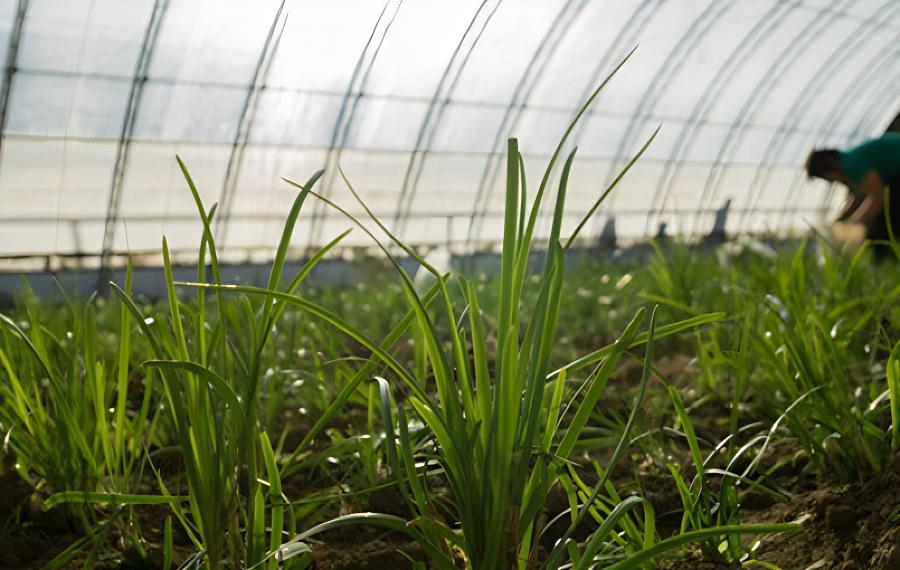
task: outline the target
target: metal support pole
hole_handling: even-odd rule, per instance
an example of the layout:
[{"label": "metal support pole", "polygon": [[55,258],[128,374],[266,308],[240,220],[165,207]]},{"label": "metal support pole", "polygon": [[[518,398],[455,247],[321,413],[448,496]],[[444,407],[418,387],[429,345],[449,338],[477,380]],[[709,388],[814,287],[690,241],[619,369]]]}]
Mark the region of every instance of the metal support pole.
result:
[{"label": "metal support pole", "polygon": [[813,19],[795,35],[783,53],[772,62],[764,74],[759,86],[749,94],[731,125],[725,139],[718,151],[707,178],[701,198],[701,203],[715,204],[721,187],[729,156],[739,145],[753,116],[761,104],[765,102],[796,59],[823,30],[828,29],[836,15],[850,0],[833,0],[824,13],[826,17]]},{"label": "metal support pole", "polygon": [[155,0],[153,8],[144,35],[135,70],[118,143],[104,227],[104,233],[98,278],[97,290],[102,293],[106,291],[111,272],[109,265],[109,260],[115,241],[115,230],[118,223],[122,188],[130,144],[143,92],[160,28],[169,4],[169,0]]},{"label": "metal support pole", "polygon": [[[683,160],[695,143],[700,130],[700,125],[704,124],[715,103],[741,68],[741,65],[761,47],[772,33],[777,30],[784,20],[786,14],[797,7],[797,2],[786,4],[780,2],[774,4],[753,26],[741,39],[699,97],[688,118],[675,139],[675,143],[658,181],[656,190],[650,207],[665,211],[671,191],[674,187],[683,167]],[[697,232],[702,216],[695,218],[693,231]],[[698,207],[713,206],[702,204],[702,196]]]},{"label": "metal support pole", "polygon": [[0,157],[2,157],[2,146],[8,119],[8,107],[11,91],[13,78],[17,70],[17,66],[20,42],[28,5],[28,0],[18,0],[18,2],[10,35],[6,61],[0,89]]},{"label": "metal support pole", "polygon": [[[393,0],[387,0],[355,65],[334,126],[326,158],[324,179],[321,186],[321,194],[327,198],[330,194],[336,178],[341,154],[347,140],[358,106],[374,64],[387,35],[402,5],[402,0],[397,1],[390,19],[382,26],[382,22]],[[325,206],[321,201],[316,201],[313,206],[313,210],[308,237],[308,248],[316,247],[322,228],[322,218]],[[379,31],[382,32],[376,46],[370,51],[374,40]]]},{"label": "metal support pole", "polygon": [[509,137],[532,93],[536,84],[556,50],[568,27],[585,6],[587,0],[582,0],[576,4],[575,0],[568,0],[557,14],[538,45],[514,90],[495,135],[476,193],[473,211],[474,223],[467,238],[468,242],[479,239],[482,226],[482,216],[487,207],[490,192],[502,162],[502,150],[505,139]]},{"label": "metal support pole", "polygon": [[[402,237],[403,228],[411,210],[420,178],[434,137],[441,123],[445,109],[450,100],[461,75],[478,42],[503,0],[494,0],[494,6],[488,11],[481,23],[480,29],[468,45],[463,47],[489,0],[483,0],[476,11],[458,43],[440,79],[420,127],[414,148],[410,156],[397,204],[394,219],[395,232]],[[459,55],[465,50],[464,56]]]},{"label": "metal support pole", "polygon": [[284,8],[283,0],[278,9],[268,32],[257,62],[252,79],[239,115],[238,123],[231,149],[219,202],[221,206],[221,214],[216,225],[216,241],[219,247],[224,247],[229,223],[232,213],[234,195],[240,174],[244,152],[247,145],[261,94],[265,87],[266,80],[286,23],[286,17],[282,22],[280,32],[275,33]]}]

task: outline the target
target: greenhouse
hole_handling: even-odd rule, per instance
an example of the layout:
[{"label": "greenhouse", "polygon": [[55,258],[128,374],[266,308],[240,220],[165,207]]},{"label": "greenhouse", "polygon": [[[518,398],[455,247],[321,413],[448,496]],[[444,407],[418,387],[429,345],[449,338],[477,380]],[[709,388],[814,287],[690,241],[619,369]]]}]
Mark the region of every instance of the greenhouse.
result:
[{"label": "greenhouse", "polygon": [[900,568],[900,239],[900,1],[889,0],[0,0],[0,568],[431,569],[509,570],[738,568],[891,570]]}]

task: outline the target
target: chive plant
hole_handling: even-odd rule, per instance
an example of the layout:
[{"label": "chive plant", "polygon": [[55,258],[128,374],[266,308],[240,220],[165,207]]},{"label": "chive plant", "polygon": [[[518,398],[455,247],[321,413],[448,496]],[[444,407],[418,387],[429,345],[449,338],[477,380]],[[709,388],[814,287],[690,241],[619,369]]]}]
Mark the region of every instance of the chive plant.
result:
[{"label": "chive plant", "polygon": [[[866,246],[849,255],[824,247],[814,256],[803,243],[792,253],[768,257],[746,253],[727,270],[711,268],[715,260],[693,258],[692,263],[669,263],[660,252],[651,270],[658,292],[646,296],[688,315],[714,307],[725,309],[729,314],[749,316],[743,323],[725,321],[696,336],[696,351],[700,360],[700,379],[705,391],[730,400],[734,412],[746,401],[761,413],[782,424],[805,449],[818,476],[837,474],[844,480],[856,480],[879,471],[888,463],[892,447],[892,406],[896,406],[896,384],[891,357],[896,330],[895,309],[900,298],[900,288],[889,280],[879,279],[865,262]],[[691,289],[690,293],[675,285],[695,279],[698,274],[717,275],[708,286]],[[718,380],[723,374],[734,379],[732,384]],[[737,425],[735,415],[731,420],[732,431]],[[886,370],[879,356],[886,357]]]},{"label": "chive plant", "polygon": [[[170,303],[163,307],[142,306],[132,296],[130,271],[112,300],[67,301],[55,313],[28,297],[0,322],[0,425],[18,469],[49,508],[64,502],[87,533],[57,558],[59,564],[90,546],[89,562],[113,527],[140,553],[150,546],[133,510],[143,503],[171,506],[162,546],[171,565],[173,523],[182,526],[207,566],[304,566],[316,545],[306,539],[348,524],[375,524],[412,535],[435,566],[448,568],[464,559],[468,567],[650,567],[655,558],[687,542],[699,542],[707,554],[736,562],[748,554],[738,536],[794,527],[742,525],[737,497],[743,486],[778,491],[761,459],[777,438],[792,437],[802,445],[815,475],[853,480],[880,469],[900,445],[898,310],[894,268],[867,265],[865,254],[783,249],[776,255],[697,256],[675,244],[660,248],[647,268],[620,265],[595,271],[630,271],[631,285],[591,289],[595,267],[567,273],[560,219],[572,158],[563,163],[545,261],[536,276],[527,275],[533,226],[550,174],[529,202],[516,141],[510,141],[502,273],[492,280],[446,276],[419,260],[434,276],[434,286],[422,293],[398,267],[399,283],[372,292],[368,285],[340,293],[300,290],[306,276],[341,235],[287,281],[284,261],[293,224],[317,177],[299,186],[267,288],[222,285],[210,227],[216,212],[196,202],[204,224],[193,296],[173,281],[171,262],[164,263]],[[655,340],[690,330],[681,340],[697,357],[690,396],[719,398],[731,406],[728,431],[718,445],[707,444],[690,426],[691,402],[670,386],[675,425],[690,452],[690,466],[670,471],[685,509],[678,535],[660,540],[649,503],[619,491],[608,475],[622,454],[651,376]],[[406,517],[360,512],[317,524],[332,497],[328,491],[289,501],[282,480],[328,468],[327,456],[353,462],[371,487],[397,486]],[[638,396],[616,438],[591,438],[610,411],[598,405],[616,362],[647,346]],[[274,419],[285,404],[280,393],[294,372],[329,388],[309,404],[316,423],[296,447],[273,435]],[[589,309],[594,303],[638,316],[617,326],[624,332],[616,342],[560,367],[549,365],[571,351],[571,330],[582,330],[581,342],[599,329]],[[350,402],[369,407],[369,436],[336,433],[312,451],[312,443]],[[640,298],[665,306],[666,314],[685,319],[671,325],[641,324]],[[581,452],[611,441],[618,446],[608,464],[579,465]],[[569,509],[548,521],[547,497],[553,484],[563,488]],[[299,347],[311,353],[307,370],[280,368],[287,352]],[[158,463],[163,453],[178,453],[184,477],[164,474]],[[418,258],[410,247],[395,241],[394,249]],[[362,308],[382,293],[372,315]],[[347,498],[370,492],[354,485]],[[768,420],[742,425],[747,415]]]},{"label": "chive plant", "polygon": [[[175,494],[157,470],[157,482],[163,495],[150,496],[84,491],[93,487],[81,481],[60,481],[57,488],[66,490],[48,499],[47,506],[62,502],[121,504],[170,503],[174,513],[210,568],[217,568],[227,561],[234,567],[250,567],[262,563],[267,553],[279,549],[283,532],[295,533],[297,523],[281,491],[280,474],[269,437],[260,428],[260,383],[263,355],[274,327],[284,310],[271,295],[254,305],[249,297],[230,301],[216,290],[212,314],[208,310],[207,291],[199,287],[193,304],[177,295],[167,242],[164,237],[162,247],[165,281],[168,294],[168,319],[148,318],[130,295],[130,269],[125,289],[110,283],[123,306],[123,315],[134,321],[154,356],[143,364],[148,377],[158,376],[187,481],[186,495]],[[213,283],[220,283],[217,254],[210,226],[216,207],[206,211],[185,165],[178,160],[197,206],[204,229],[198,255],[197,280],[206,282],[207,254]],[[270,291],[278,291],[292,230],[308,191],[299,193],[289,214],[269,278]],[[293,293],[326,253],[339,242],[345,233],[321,249],[301,269],[284,290]],[[45,374],[52,375],[42,344],[27,342]],[[77,450],[66,450],[63,457],[80,457],[93,462],[94,454],[76,439]],[[127,362],[129,333],[121,334],[120,365]],[[70,393],[53,399],[61,404],[79,400]],[[14,322],[4,319],[9,327],[28,340]],[[321,175],[320,171],[306,183],[310,188]],[[81,474],[91,471],[74,467],[70,472]],[[67,389],[78,390],[78,385],[70,382]],[[80,437],[80,431],[70,431],[71,437]],[[127,392],[120,385],[119,400]],[[120,446],[118,434],[113,440]],[[123,421],[116,415],[117,426]]]},{"label": "chive plant", "polygon": [[[645,144],[567,236],[562,220],[575,150],[559,163],[568,134],[618,67],[586,102],[560,141],[533,196],[528,193],[518,141],[508,140],[500,274],[491,282],[443,273],[389,231],[344,180],[368,218],[363,221],[314,191],[320,171],[301,185],[287,217],[265,288],[223,284],[214,237],[215,205],[207,210],[185,165],[178,159],[202,223],[195,282],[176,283],[166,240],[161,243],[167,298],[165,308],[141,306],[133,296],[130,265],[122,288],[112,283],[115,341],[102,340],[104,309],[100,300],[66,301],[61,326],[51,326],[34,301],[27,300],[14,318],[0,314],[0,425],[22,475],[46,498],[45,509],[64,503],[95,545],[108,516],[141,554],[147,549],[132,507],[160,503],[173,510],[164,525],[164,566],[173,565],[173,521],[197,548],[190,562],[210,567],[309,567],[316,535],[351,525],[375,525],[412,536],[434,567],[483,569],[650,568],[657,558],[688,543],[699,543],[707,555],[746,565],[757,564],[739,536],[797,530],[796,524],[742,525],[737,494],[743,486],[769,489],[761,461],[774,439],[788,434],[801,444],[819,478],[834,472],[843,480],[857,480],[882,469],[900,446],[900,343],[896,342],[900,288],[892,281],[871,285],[877,272],[864,261],[865,248],[851,256],[825,249],[814,255],[804,246],[773,258],[747,253],[722,261],[675,245],[659,246],[647,269],[629,267],[634,282],[626,292],[612,280],[604,301],[577,291],[596,276],[581,276],[574,295],[566,257],[586,223],[654,138]],[[335,237],[292,276],[286,275],[288,247],[302,208],[310,196],[325,202],[374,239],[398,281],[374,294],[363,286],[358,294],[305,291],[306,277],[347,233]],[[640,496],[622,494],[609,476],[625,454],[653,377],[665,385],[674,424],[690,455],[688,468],[668,467],[684,509],[676,535],[660,538],[653,507]],[[406,516],[357,512],[319,522],[327,494],[289,500],[284,481],[319,468],[327,457],[356,461],[369,487],[396,486]],[[728,433],[715,445],[705,443],[695,430],[683,394],[653,367],[657,341],[685,333],[699,363],[695,392],[729,403]],[[309,401],[317,416],[296,447],[273,435],[293,370],[280,368],[280,350],[310,352],[304,375],[329,389]],[[601,404],[610,377],[641,349],[641,378],[627,417],[611,419]],[[334,435],[322,451],[312,445],[349,402],[368,407],[368,434]],[[559,357],[567,336],[589,338],[599,330],[620,330],[614,341],[575,359]],[[580,452],[597,447],[597,420],[618,423],[610,460],[586,465]],[[551,192],[551,175],[560,170],[547,240],[540,244],[533,233]],[[404,269],[393,252],[409,255],[434,282],[424,291]],[[157,461],[162,453],[177,453],[183,474],[165,476]],[[554,486],[563,489],[568,509],[551,514],[547,500]],[[635,306],[642,300],[662,305],[675,321],[657,325],[657,311]],[[743,424],[743,409],[769,421]],[[129,388],[142,384],[140,401],[129,402]],[[608,317],[599,325],[591,310],[599,304]],[[89,540],[85,538],[62,553],[69,558]],[[160,493],[142,494],[150,479]],[[533,276],[536,249],[545,253]],[[390,241],[377,240],[373,225]]]},{"label": "chive plant", "polygon": [[[33,297],[27,296],[23,303],[24,320],[18,322],[0,313],[0,364],[6,373],[6,381],[0,383],[0,423],[16,459],[16,468],[26,481],[32,481],[32,472],[37,476],[36,488],[56,493],[45,502],[45,509],[78,496],[69,510],[80,522],[88,536],[95,536],[99,513],[80,500],[82,496],[134,498],[144,472],[144,459],[147,445],[154,440],[158,417],[153,407],[154,379],[150,374],[144,379],[143,394],[132,415],[127,413],[131,363],[131,322],[124,305],[120,305],[117,341],[112,349],[102,344],[97,328],[97,302],[71,300],[61,288],[64,299],[61,313],[66,317],[63,331],[48,325]],[[142,555],[145,549],[128,509],[112,518],[128,542]],[[126,290],[131,290],[132,274],[129,266],[125,281]],[[126,499],[116,503],[122,505],[132,502]]]},{"label": "chive plant", "polygon": [[[554,371],[550,365],[550,353],[556,338],[564,270],[564,253],[622,175],[607,188],[567,239],[562,238],[562,222],[568,179],[575,153],[571,152],[562,169],[543,268],[538,276],[536,300],[523,313],[522,302],[534,229],[552,171],[570,130],[604,85],[599,87],[581,110],[558,145],[529,208],[522,158],[515,139],[509,139],[507,154],[504,229],[496,312],[489,321],[482,312],[474,285],[465,278],[450,279],[433,268],[410,247],[396,238],[370,211],[344,176],[350,190],[374,224],[398,247],[434,276],[437,295],[435,310],[419,295],[412,279],[366,226],[332,201],[316,196],[347,216],[375,241],[395,267],[413,318],[417,346],[415,369],[411,371],[384,348],[331,312],[299,296],[279,293],[277,298],[323,320],[355,339],[383,362],[388,375],[405,387],[407,404],[429,428],[434,442],[434,454],[424,465],[436,464],[452,492],[451,516],[444,515],[415,457],[404,406],[394,402],[390,380],[376,377],[385,429],[398,431],[385,439],[387,460],[410,508],[416,515],[415,522],[407,523],[395,516],[367,513],[343,516],[301,533],[274,554],[282,560],[311,536],[343,525],[363,523],[380,525],[412,535],[438,567],[455,568],[455,552],[462,551],[466,566],[475,570],[545,566],[556,569],[571,560],[579,568],[590,568],[631,509],[644,502],[635,496],[617,504],[594,533],[583,553],[569,539],[605,488],[605,477],[583,504],[576,507],[570,528],[542,563],[538,541],[545,521],[542,513],[551,487],[566,469],[577,441],[617,364],[628,351],[650,341],[720,318],[721,314],[705,314],[659,328],[651,320],[650,331],[640,332],[646,313],[640,308],[617,341]],[[654,548],[654,555],[668,550],[654,543],[656,531],[649,524],[646,538],[619,550],[620,562],[631,565],[626,556]],[[582,386],[574,395],[566,391],[566,375],[590,368]],[[230,285],[216,289],[271,297],[272,290]],[[466,305],[461,312],[454,304],[449,289],[454,283],[461,291]],[[496,350],[489,354],[487,322],[493,322]],[[613,461],[620,459],[629,436],[626,429]],[[731,527],[722,533],[758,532],[748,527]],[[444,320],[449,338],[440,336],[436,322]],[[622,173],[630,167],[652,141],[652,137]],[[562,417],[565,399],[572,417]],[[653,520],[649,505],[644,505],[646,519]],[[769,530],[794,528],[783,525]]]},{"label": "chive plant", "polygon": [[[398,240],[360,203],[375,223],[395,244],[434,274],[441,308],[431,313],[406,272],[395,262],[419,333],[415,337],[425,346],[415,371],[408,370],[388,352],[334,314],[296,295],[278,295],[282,300],[324,320],[369,348],[408,389],[407,402],[431,430],[436,446],[436,462],[452,491],[454,511],[450,521],[444,520],[415,457],[403,406],[393,402],[390,382],[377,377],[384,426],[397,426],[397,434],[385,438],[388,461],[418,522],[411,526],[395,516],[365,513],[340,517],[298,534],[285,548],[292,547],[319,533],[349,524],[377,524],[412,535],[440,567],[453,568],[455,550],[462,550],[469,568],[501,568],[534,567],[540,563],[538,539],[543,529],[543,509],[551,487],[566,470],[571,453],[620,358],[654,336],[662,338],[722,318],[720,313],[704,314],[640,333],[644,310],[640,309],[617,341],[553,371],[548,358],[555,334],[564,251],[575,239],[559,240],[559,230],[571,155],[563,171],[546,264],[538,281],[540,290],[526,324],[518,309],[525,282],[525,265],[539,202],[537,198],[529,211],[516,201],[524,193],[518,178],[523,169],[515,140],[510,140],[507,171],[514,179],[507,186],[506,229],[513,232],[513,239],[505,239],[497,312],[492,321],[508,331],[502,341],[497,335],[497,352],[492,360],[487,350],[485,321],[473,283],[461,277],[456,280],[466,299],[464,314],[455,310],[448,287],[449,279],[432,268],[411,248]],[[582,555],[566,537],[550,555],[549,567],[557,567],[575,558],[586,569],[620,523],[626,524],[625,513],[643,502],[633,497],[614,506]],[[679,541],[656,543],[652,524],[645,538],[616,552],[622,563],[652,547],[655,556],[679,545]],[[564,406],[574,414],[567,423],[561,422],[567,374],[590,368],[579,397]],[[732,525],[722,530],[722,535],[793,530],[793,525]],[[578,505],[567,536],[574,532],[590,510]],[[268,292],[255,287],[227,286],[220,289],[262,295]],[[434,321],[443,315],[451,338],[441,339]],[[606,484],[602,481],[583,503],[594,506]],[[620,458],[629,435],[627,429],[614,456]],[[462,536],[453,530],[457,519]],[[346,214],[338,205],[320,197]]]},{"label": "chive plant", "polygon": [[[144,364],[159,370],[172,414],[188,480],[191,521],[187,520],[178,503],[174,503],[176,514],[204,550],[211,569],[227,558],[236,566],[254,566],[264,561],[266,553],[280,548],[283,532],[294,533],[297,524],[281,491],[280,474],[269,437],[260,428],[260,383],[264,350],[285,307],[276,304],[274,296],[266,296],[256,306],[246,296],[229,306],[219,290],[214,293],[218,318],[207,333],[206,290],[198,287],[193,335],[186,334],[179,308],[182,302],[176,293],[167,246],[163,240],[163,256],[170,311],[170,331],[155,331],[147,325],[136,307],[120,289],[115,289],[129,306],[153,348],[156,358]],[[322,175],[321,170],[310,178],[290,209],[268,280],[268,290],[278,292],[291,237],[301,207],[310,189]],[[211,221],[215,207],[207,214],[185,165],[178,159],[195,201],[204,227],[198,263],[198,282],[205,282],[205,255],[209,252],[213,283],[221,284]],[[283,291],[289,294],[296,290],[319,261],[344,237],[344,233],[317,252],[297,273]]]},{"label": "chive plant", "polygon": [[888,359],[886,374],[888,386],[890,403],[891,425],[892,448],[896,453],[900,448],[900,340],[895,345]]}]

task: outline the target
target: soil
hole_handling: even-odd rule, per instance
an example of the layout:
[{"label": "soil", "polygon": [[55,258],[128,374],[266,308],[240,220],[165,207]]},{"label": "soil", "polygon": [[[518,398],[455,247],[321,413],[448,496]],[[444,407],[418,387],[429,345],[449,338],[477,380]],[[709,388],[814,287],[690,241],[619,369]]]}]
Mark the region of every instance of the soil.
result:
[{"label": "soil", "polygon": [[746,522],[788,522],[804,519],[803,529],[797,533],[772,536],[765,539],[756,554],[759,559],[772,563],[786,570],[819,568],[828,569],[900,570],[900,454],[896,454],[884,473],[863,483],[844,487],[826,486],[794,496],[791,501],[779,503],[745,517]]},{"label": "soil", "polygon": [[425,556],[418,544],[408,541],[405,536],[381,533],[375,536],[373,533],[357,532],[355,536],[348,536],[320,544],[312,544],[316,570],[378,570],[389,569],[396,570],[413,568],[413,561],[425,561]]},{"label": "soil", "polygon": [[[77,524],[66,515],[63,506],[46,511],[41,508],[41,499],[32,488],[14,470],[7,470],[0,474],[0,552],[0,570],[12,569],[21,570],[44,568],[49,562],[82,537]],[[135,510],[143,535],[150,542],[147,546],[147,557],[143,558],[132,548],[117,552],[112,549],[99,553],[90,568],[102,569],[150,570],[162,567],[163,559],[161,548],[163,522],[170,513],[167,508],[160,506],[141,506]],[[176,563],[185,559],[192,553],[193,547],[179,525],[175,524],[173,528],[173,558]],[[61,567],[65,569],[80,569],[84,567],[84,553]],[[110,543],[120,543],[118,534],[114,530],[106,537]]]},{"label": "soil", "polygon": [[[853,485],[812,481],[802,470],[808,459],[792,438],[774,439],[761,463],[781,486],[793,493],[790,500],[781,501],[769,494],[750,491],[741,496],[744,523],[804,522],[800,533],[765,536],[754,556],[785,570],[846,569],[900,570],[900,454],[896,455],[881,475]],[[0,569],[40,568],[80,537],[75,524],[67,524],[61,510],[43,511],[34,489],[10,468],[0,470]],[[414,567],[414,562],[426,559],[421,548],[404,535],[365,527],[357,527],[330,532],[311,540],[317,570],[383,569],[400,570]],[[677,532],[681,517],[681,501],[668,473],[636,449],[611,474],[621,492],[633,490],[635,477],[640,481],[640,490],[655,508],[658,530],[663,537]],[[628,362],[610,381],[609,395],[600,405],[623,416],[631,407],[630,391],[640,379],[640,364]],[[698,434],[718,441],[728,411],[715,401],[691,402],[689,390],[684,390]],[[325,508],[376,511],[411,517],[395,489],[391,487],[351,499],[352,504]],[[158,568],[161,564],[158,545],[149,544],[149,560],[142,560],[135,554],[111,551],[107,559],[97,561],[93,568]],[[704,558],[698,549],[687,549],[675,560],[668,561],[666,569],[722,569],[734,567],[721,562]],[[295,498],[340,482],[323,476],[310,481],[307,474],[298,474],[284,481],[286,493]],[[145,538],[161,543],[161,525],[169,511],[162,507],[139,508],[138,516]],[[330,428],[349,433],[365,430],[366,409],[352,404],[329,424]],[[677,355],[660,359],[657,366],[669,381],[679,385],[691,359]],[[177,557],[182,560],[191,553],[191,546],[175,523]],[[547,509],[552,514],[568,506],[560,489],[553,489]],[[689,467],[690,461],[682,441],[669,448],[675,462]],[[176,458],[160,456],[156,462],[169,474],[181,470]],[[325,435],[312,445],[312,451],[328,448]],[[592,469],[582,473],[586,482],[591,485],[596,477]],[[311,421],[305,418],[284,417],[283,423]],[[608,449],[595,459],[606,465]],[[83,556],[66,567],[82,567]],[[652,425],[658,425],[659,418],[643,418]],[[309,428],[303,424],[289,439]]]},{"label": "soil", "polygon": [[[804,518],[803,529],[797,533],[765,537],[756,553],[758,559],[774,564],[785,570],[842,569],[900,570],[900,455],[897,455],[883,474],[864,483],[850,486],[827,485],[795,495],[790,501],[776,502],[769,495],[749,494],[742,498],[746,522],[789,522]],[[29,498],[34,491],[14,473],[8,472],[0,477],[0,518],[17,517],[20,524],[9,527],[0,537],[0,569],[41,568],[55,555],[77,539],[78,535],[61,524],[59,514],[45,513]],[[330,533],[320,542],[312,542],[317,570],[389,569],[396,570],[413,568],[413,560],[424,560],[422,549],[402,535],[357,529],[352,532]],[[688,551],[681,560],[670,562],[668,569],[727,569],[728,565],[718,561],[705,559],[696,551]],[[155,568],[158,556],[151,550],[151,560],[142,561],[126,553],[95,568]],[[648,496],[660,513],[677,511],[677,503],[666,496]],[[648,491],[671,488],[668,482],[656,485],[646,480]]]},{"label": "soil", "polygon": [[16,472],[10,469],[0,474],[0,521],[4,528],[0,536],[0,568],[23,568],[41,567],[51,559],[55,544],[67,544],[78,538],[72,533],[66,531],[65,526],[41,516],[43,513],[33,511],[31,500],[32,489]]},{"label": "soil", "polygon": [[[771,495],[750,492],[741,497],[745,512],[744,523],[771,523],[804,520],[802,531],[793,534],[771,535],[764,538],[755,554],[757,559],[774,564],[785,570],[839,569],[900,570],[900,453],[881,475],[856,485],[842,486],[826,484],[793,496],[791,500],[778,502]],[[421,549],[397,536],[360,533],[356,536],[345,535],[313,546],[316,553],[317,569],[340,570],[385,568],[400,569],[413,568],[412,563],[400,551],[417,561],[422,559]],[[724,562],[706,559],[696,550],[688,550],[682,559],[668,562],[667,569],[706,570],[735,568]],[[676,505],[664,497],[653,497],[651,502],[662,512],[668,505],[672,511]],[[798,489],[809,488],[809,482],[796,481]],[[660,484],[658,489],[668,489],[672,485]]]}]

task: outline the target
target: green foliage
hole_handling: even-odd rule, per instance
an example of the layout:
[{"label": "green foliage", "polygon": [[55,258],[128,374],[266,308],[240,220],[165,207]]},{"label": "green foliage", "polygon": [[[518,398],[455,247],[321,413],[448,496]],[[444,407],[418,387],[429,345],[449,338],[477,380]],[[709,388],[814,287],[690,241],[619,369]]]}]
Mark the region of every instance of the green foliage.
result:
[{"label": "green foliage", "polygon": [[[675,255],[685,262],[673,263],[659,250],[651,271],[658,291],[646,295],[685,314],[721,307],[730,315],[742,315],[744,320],[728,319],[697,334],[696,351],[703,364],[700,379],[705,389],[732,403],[733,412],[745,403],[774,420],[801,398],[794,411],[783,419],[786,427],[805,448],[818,474],[835,473],[850,481],[881,470],[890,457],[892,436],[885,420],[890,403],[888,382],[878,355],[891,353],[897,329],[894,310],[900,300],[900,289],[889,276],[894,267],[875,269],[864,262],[865,248],[850,257],[831,250],[819,242],[820,252],[813,256],[803,243],[789,255],[760,254],[747,251],[730,260],[725,268],[712,268],[718,261],[709,256],[688,258],[687,249],[675,247]],[[689,294],[672,283],[694,283]],[[697,275],[707,275],[706,285],[700,287]],[[721,382],[722,378],[732,378],[734,382]]]},{"label": "green foliage", "polygon": [[[100,308],[94,301],[67,301],[60,314],[66,324],[65,331],[53,330],[43,321],[40,308],[31,297],[25,297],[18,320],[0,314],[0,361],[6,377],[0,384],[0,423],[16,459],[16,467],[27,481],[32,470],[38,477],[38,486],[47,485],[54,491],[72,490],[128,497],[139,487],[148,443],[154,442],[158,423],[153,403],[154,377],[148,374],[142,381],[143,395],[132,404],[132,414],[126,414],[132,368],[131,324],[123,304],[109,309],[118,310],[117,341],[99,334],[97,322]],[[97,515],[92,509],[75,506],[69,512],[80,520],[85,532],[92,533]],[[138,549],[136,523],[127,512],[120,528]],[[129,266],[124,287],[130,291],[133,275]],[[105,321],[116,313],[107,309],[99,315]],[[130,504],[124,500],[117,504]]]},{"label": "green foliage", "polygon": [[[795,442],[803,468],[797,475],[855,481],[881,470],[900,446],[900,290],[897,267],[868,264],[865,247],[853,255],[832,251],[815,242],[770,247],[728,243],[714,250],[659,243],[648,256],[570,264],[579,232],[651,141],[653,135],[570,232],[563,221],[574,150],[559,164],[568,134],[604,85],[599,87],[564,134],[534,194],[529,196],[517,140],[508,141],[502,250],[497,276],[443,273],[390,232],[344,180],[366,215],[357,217],[314,190],[320,171],[297,188],[265,286],[223,284],[213,230],[216,206],[207,209],[185,165],[178,159],[201,220],[195,281],[178,283],[165,238],[162,243],[166,301],[148,304],[132,293],[131,267],[111,299],[69,300],[55,308],[26,295],[8,315],[0,315],[0,416],[5,452],[46,509],[65,508],[85,532],[49,563],[60,568],[80,556],[89,567],[109,537],[119,536],[143,558],[157,548],[164,568],[186,565],[240,568],[308,568],[323,535],[362,524],[405,535],[419,544],[429,567],[485,569],[648,568],[688,544],[698,544],[706,557],[755,565],[746,537],[798,530],[797,524],[743,524],[740,500],[747,488],[784,497],[776,479],[783,460],[767,462],[777,441]],[[388,270],[351,288],[316,288],[308,277],[349,231],[341,233],[290,275],[291,239],[305,202],[320,199],[372,238],[384,256],[371,264]],[[638,451],[661,464],[681,502],[679,532],[661,537],[652,500],[618,471]],[[155,544],[135,513],[150,506],[168,509]],[[661,372],[660,353],[695,358],[680,375]],[[425,290],[405,269],[398,255],[410,257],[433,283]],[[348,512],[372,507],[379,493],[392,493],[391,512]],[[721,417],[701,423],[695,412],[706,404],[719,406]],[[538,221],[551,211],[548,240],[534,238]],[[639,379],[626,374],[632,361],[641,362]],[[194,553],[183,559],[184,536]]]}]

